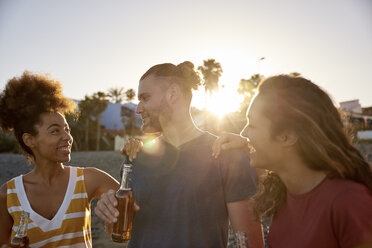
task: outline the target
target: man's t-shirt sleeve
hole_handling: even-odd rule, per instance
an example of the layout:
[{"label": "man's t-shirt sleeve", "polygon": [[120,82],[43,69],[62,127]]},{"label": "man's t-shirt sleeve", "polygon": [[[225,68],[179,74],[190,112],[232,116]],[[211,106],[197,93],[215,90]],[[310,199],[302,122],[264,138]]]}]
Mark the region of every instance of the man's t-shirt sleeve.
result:
[{"label": "man's t-shirt sleeve", "polygon": [[253,168],[250,167],[249,160],[244,151],[237,149],[222,152],[219,160],[221,173],[225,195],[226,202],[232,202],[244,200],[251,197],[256,193],[257,181],[257,176]]}]

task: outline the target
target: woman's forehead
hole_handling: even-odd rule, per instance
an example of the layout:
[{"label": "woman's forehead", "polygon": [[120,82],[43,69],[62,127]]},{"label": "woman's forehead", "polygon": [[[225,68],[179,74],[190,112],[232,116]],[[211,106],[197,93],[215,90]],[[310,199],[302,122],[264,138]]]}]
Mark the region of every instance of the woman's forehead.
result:
[{"label": "woman's forehead", "polygon": [[260,114],[261,111],[265,102],[263,101],[262,97],[259,97],[255,96],[252,100],[247,110],[247,117],[250,118],[254,117],[254,115]]},{"label": "woman's forehead", "polygon": [[65,118],[61,113],[55,112],[49,112],[47,113],[43,113],[40,115],[41,125],[46,125],[53,122],[58,123],[68,124]]}]

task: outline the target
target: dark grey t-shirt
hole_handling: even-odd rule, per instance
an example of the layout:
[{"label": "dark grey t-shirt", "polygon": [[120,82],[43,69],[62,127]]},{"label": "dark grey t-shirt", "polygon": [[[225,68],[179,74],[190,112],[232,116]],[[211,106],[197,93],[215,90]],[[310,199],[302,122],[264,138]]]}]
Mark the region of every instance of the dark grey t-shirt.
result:
[{"label": "dark grey t-shirt", "polygon": [[242,150],[233,150],[222,153],[217,160],[212,157],[212,145],[216,137],[207,132],[177,148],[165,142],[158,139],[157,150],[149,153],[144,150],[138,154],[138,158],[134,161],[132,178],[135,200],[141,209],[136,213],[129,248],[146,248],[157,247],[176,248],[188,247],[192,248],[205,247],[227,247],[228,231],[228,214],[226,204],[230,202],[244,200],[254,195],[256,190],[257,178],[255,172],[249,165],[249,161]]}]

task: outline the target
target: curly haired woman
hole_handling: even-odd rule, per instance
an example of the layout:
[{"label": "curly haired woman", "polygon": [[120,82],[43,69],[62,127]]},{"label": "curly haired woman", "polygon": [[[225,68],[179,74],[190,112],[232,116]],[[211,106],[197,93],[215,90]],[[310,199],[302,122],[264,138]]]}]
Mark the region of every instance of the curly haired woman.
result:
[{"label": "curly haired woman", "polygon": [[6,87],[0,96],[0,127],[5,132],[13,130],[17,140],[27,158],[34,166],[32,171],[25,175],[21,175],[10,180],[0,188],[0,244],[9,244],[11,238],[15,235],[15,231],[23,211],[30,212],[30,219],[28,227],[28,235],[31,247],[57,247],[61,246],[92,247],[90,203],[93,198],[99,198],[102,193],[110,189],[117,190],[118,182],[106,173],[95,168],[83,168],[66,166],[62,163],[70,161],[71,148],[73,140],[69,126],[63,114],[73,111],[75,106],[74,102],[63,96],[60,83],[45,76],[24,72],[21,77],[16,77],[8,81]]}]

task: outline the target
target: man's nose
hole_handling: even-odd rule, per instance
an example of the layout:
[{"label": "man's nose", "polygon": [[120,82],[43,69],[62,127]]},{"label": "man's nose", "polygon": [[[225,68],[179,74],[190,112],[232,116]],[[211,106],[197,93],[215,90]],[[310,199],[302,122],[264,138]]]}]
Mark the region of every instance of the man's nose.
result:
[{"label": "man's nose", "polygon": [[136,114],[141,114],[143,110],[142,103],[139,103],[137,106],[136,110]]}]

